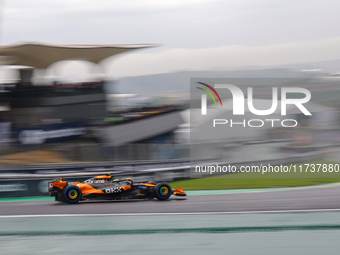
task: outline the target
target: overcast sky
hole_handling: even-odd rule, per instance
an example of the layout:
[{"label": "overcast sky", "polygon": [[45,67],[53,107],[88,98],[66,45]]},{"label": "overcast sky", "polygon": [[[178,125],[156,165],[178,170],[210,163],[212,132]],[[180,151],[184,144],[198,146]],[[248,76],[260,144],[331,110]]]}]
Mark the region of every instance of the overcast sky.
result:
[{"label": "overcast sky", "polygon": [[180,70],[207,70],[229,68],[238,68],[244,66],[266,66],[340,59],[340,31],[338,27],[340,23],[340,1],[332,0],[315,1],[293,0],[248,0],[226,1],[202,0],[125,0],[121,1],[103,0],[5,0],[1,11],[0,38],[1,44],[9,44],[27,42],[37,42],[59,44],[117,44],[154,43],[163,45],[156,48],[133,52],[105,62],[106,70],[118,77],[168,72]]}]

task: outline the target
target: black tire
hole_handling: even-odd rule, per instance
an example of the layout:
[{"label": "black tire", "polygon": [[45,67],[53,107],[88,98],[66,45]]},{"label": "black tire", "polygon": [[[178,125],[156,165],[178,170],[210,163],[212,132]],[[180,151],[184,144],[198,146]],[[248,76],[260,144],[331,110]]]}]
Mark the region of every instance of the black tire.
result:
[{"label": "black tire", "polygon": [[78,203],[82,196],[82,193],[80,188],[76,186],[72,185],[65,188],[62,195],[63,199],[66,203],[73,204]]},{"label": "black tire", "polygon": [[170,185],[166,183],[158,183],[155,187],[154,193],[155,191],[155,197],[159,200],[166,200],[171,196],[172,192]]}]

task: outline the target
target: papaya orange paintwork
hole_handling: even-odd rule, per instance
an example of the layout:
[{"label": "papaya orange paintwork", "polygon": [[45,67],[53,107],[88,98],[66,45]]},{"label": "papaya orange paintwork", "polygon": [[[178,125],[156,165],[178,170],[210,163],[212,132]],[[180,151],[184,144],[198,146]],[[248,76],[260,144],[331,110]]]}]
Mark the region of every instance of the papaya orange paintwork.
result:
[{"label": "papaya orange paintwork", "polygon": [[97,176],[94,178],[99,179],[111,179],[111,176]]},{"label": "papaya orange paintwork", "polygon": [[175,195],[178,194],[182,195],[186,194],[182,188],[178,188],[177,186],[177,188],[173,190],[173,191]]},{"label": "papaya orange paintwork", "polygon": [[88,184],[83,183],[80,183],[76,185],[81,189],[82,193],[82,194],[93,193],[98,190],[95,189],[95,188]]},{"label": "papaya orange paintwork", "polygon": [[59,182],[54,182],[53,185],[55,187],[62,189],[67,185],[67,182],[66,181],[63,181]]},{"label": "papaya orange paintwork", "polygon": [[150,184],[142,183],[144,185],[148,187],[154,187],[155,185],[154,184]]},{"label": "papaya orange paintwork", "polygon": [[[144,183],[140,182],[135,183],[131,178],[119,179],[114,179],[114,177],[108,175],[106,176],[96,176],[82,182],[75,182],[68,186],[68,182],[61,178],[60,178],[48,183],[49,193],[50,196],[54,196],[56,201],[73,204],[80,201],[97,200],[114,200],[137,199],[151,199],[156,198],[160,200],[165,200],[169,199],[171,195],[182,196],[186,196],[186,194],[182,188],[171,189],[170,185],[164,182],[148,181]],[[77,192],[69,193],[76,190]]]}]

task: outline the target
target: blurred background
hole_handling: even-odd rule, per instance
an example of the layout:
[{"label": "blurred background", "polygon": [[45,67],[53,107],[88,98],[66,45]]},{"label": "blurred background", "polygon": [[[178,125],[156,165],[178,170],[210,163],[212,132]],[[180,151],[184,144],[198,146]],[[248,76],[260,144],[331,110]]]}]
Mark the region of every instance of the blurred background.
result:
[{"label": "blurred background", "polygon": [[[252,238],[253,233],[243,233],[244,229],[257,232],[258,241],[250,243],[229,241],[233,251],[246,255],[258,245],[262,254],[271,254],[279,249],[282,254],[307,251],[311,254],[326,250],[332,252],[339,248],[326,230],[334,228],[338,234],[339,186],[339,172],[289,175],[269,174],[263,177],[235,174],[207,176],[190,174],[190,166],[194,164],[277,165],[296,164],[305,170],[305,164],[339,164],[340,128],[340,35],[335,27],[339,22],[338,1],[293,1],[243,0],[235,2],[214,0],[162,1],[55,0],[46,1],[0,0],[0,221],[3,225],[0,244],[15,255],[23,252],[13,244],[18,241],[20,247],[30,247],[26,254],[36,254],[52,247],[56,248],[70,233],[74,241],[84,222],[102,223],[104,216],[118,229],[96,229],[97,233],[109,231],[105,238],[93,237],[100,244],[114,236],[122,241],[117,247],[120,251],[130,242],[121,235],[128,233],[139,239],[130,251],[149,254],[156,251],[149,246],[140,250],[146,233],[153,235],[154,239],[165,237],[177,243],[177,248],[164,243],[155,250],[204,252],[214,250],[223,252],[225,238],[239,239],[233,231],[241,231],[239,235]],[[199,119],[201,91],[191,90],[193,79],[209,82],[223,78],[239,86],[245,93],[248,86],[254,87],[255,108],[267,109],[273,87],[303,87],[311,92],[312,97],[307,107],[313,116],[306,118],[295,109],[288,110],[288,118],[297,118],[299,125],[293,128],[264,128],[256,131],[235,129],[222,133],[205,133],[210,119]],[[173,200],[161,204],[150,201],[143,203],[84,203],[77,207],[56,206],[48,195],[47,181],[62,176],[72,182],[109,172],[119,178],[131,177],[135,180],[162,180],[188,191],[188,199]],[[32,232],[29,226],[37,223],[42,215],[62,215],[75,216],[81,214],[96,214],[95,219],[88,216],[78,219],[72,224],[60,222],[60,217],[50,219],[52,229],[59,224],[61,231],[55,242],[27,246],[27,241],[36,242],[35,235],[56,233],[57,230],[38,229],[30,240],[22,237]],[[296,232],[278,232],[271,246],[262,241],[257,231],[261,228],[287,230],[294,225]],[[218,109],[208,100],[213,117],[226,118],[231,116],[232,108]],[[203,144],[207,147],[204,155],[192,155],[192,144]],[[189,216],[197,213],[219,214],[213,220],[203,220],[203,215]],[[305,236],[314,240],[320,234],[327,243],[320,240],[307,247]],[[224,104],[230,105],[231,93],[221,94]],[[24,226],[20,226],[13,216],[23,217]],[[294,212],[309,212],[308,216],[298,218]],[[158,213],[154,220],[148,215],[129,215]],[[201,249],[192,249],[208,239]],[[282,239],[291,244],[288,248],[282,244]],[[253,117],[246,108],[246,118]],[[216,231],[220,231],[217,238],[211,238]],[[174,237],[181,231],[180,237],[176,242]],[[136,222],[137,227],[129,226],[130,222]],[[251,214],[253,218],[247,218],[244,213]],[[102,252],[109,251],[103,244]],[[85,244],[77,241],[78,247]],[[274,211],[275,215],[265,214]]]}]

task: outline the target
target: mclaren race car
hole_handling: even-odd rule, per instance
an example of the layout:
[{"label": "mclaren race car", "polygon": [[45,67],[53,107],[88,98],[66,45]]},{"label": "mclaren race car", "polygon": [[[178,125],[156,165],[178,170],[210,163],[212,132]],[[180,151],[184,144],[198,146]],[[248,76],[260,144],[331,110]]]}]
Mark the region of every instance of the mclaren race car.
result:
[{"label": "mclaren race car", "polygon": [[171,195],[180,196],[186,196],[186,194],[181,188],[171,189],[170,185],[164,182],[141,182],[135,183],[131,178],[121,179],[114,179],[108,174],[104,176],[98,176],[86,180],[82,182],[76,182],[70,185],[68,183],[64,178],[59,178],[48,183],[50,196],[54,196],[56,201],[73,204],[80,202],[78,201],[99,200],[114,200],[137,199],[151,199],[156,198],[160,200],[167,200]]}]

